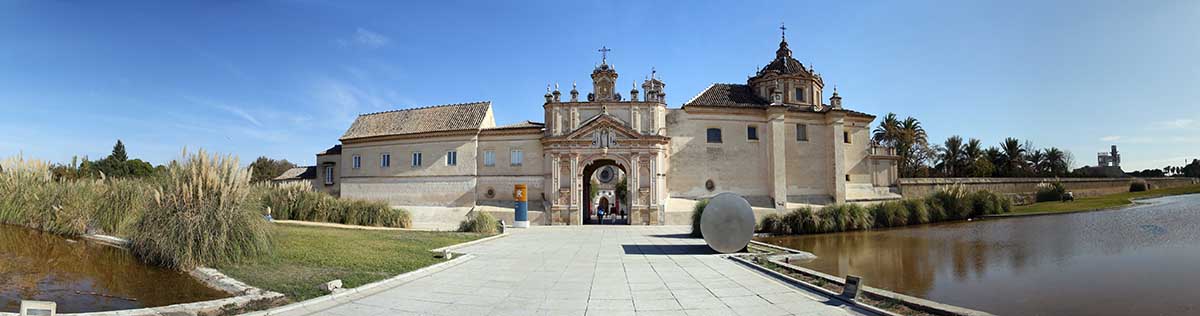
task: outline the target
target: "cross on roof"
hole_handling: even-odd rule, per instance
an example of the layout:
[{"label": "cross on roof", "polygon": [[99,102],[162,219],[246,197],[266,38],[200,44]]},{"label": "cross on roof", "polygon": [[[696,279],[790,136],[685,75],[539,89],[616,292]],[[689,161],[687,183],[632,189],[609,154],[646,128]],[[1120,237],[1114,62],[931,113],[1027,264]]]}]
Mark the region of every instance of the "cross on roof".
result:
[{"label": "cross on roof", "polygon": [[779,28],[781,31],[781,38],[785,38],[786,36],[786,29],[787,29],[783,22],[781,22],[781,24]]},{"label": "cross on roof", "polygon": [[602,48],[598,50],[598,51],[602,53],[602,64],[606,63],[606,56],[607,52],[611,51],[611,49],[609,49],[605,46],[602,46]]}]

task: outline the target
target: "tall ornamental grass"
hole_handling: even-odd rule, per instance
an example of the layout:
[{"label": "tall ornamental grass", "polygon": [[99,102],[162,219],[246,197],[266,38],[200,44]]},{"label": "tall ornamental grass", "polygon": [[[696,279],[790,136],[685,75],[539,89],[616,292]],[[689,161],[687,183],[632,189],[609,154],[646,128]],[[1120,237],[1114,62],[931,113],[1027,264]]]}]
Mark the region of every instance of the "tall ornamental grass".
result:
[{"label": "tall ornamental grass", "polygon": [[987,215],[1011,212],[1011,201],[1004,196],[985,190],[969,192],[960,186],[952,186],[943,189],[927,199],[908,199],[877,203],[866,207],[856,204],[834,204],[815,210],[811,208],[801,208],[782,214],[772,214],[764,217],[759,226],[761,232],[784,235],[795,234],[812,234],[904,226],[944,221],[959,220]]},{"label": "tall ornamental grass", "polygon": [[387,202],[336,198],[330,195],[312,190],[310,182],[272,185],[262,185],[257,187],[259,199],[264,208],[270,210],[270,214],[274,219],[337,223],[353,225],[370,226],[397,227],[404,228],[411,227],[412,223],[411,215],[408,211],[391,207]]},{"label": "tall ornamental grass", "polygon": [[260,205],[250,199],[250,170],[239,168],[237,159],[229,156],[208,155],[202,150],[194,154],[184,151],[180,160],[169,163],[162,185],[153,192],[153,199],[142,215],[136,222],[130,236],[132,253],[144,260],[168,267],[187,269],[197,266],[233,262],[269,251],[270,237],[267,221],[261,216]]},{"label": "tall ornamental grass", "polygon": [[493,216],[485,212],[476,211],[467,215],[467,218],[460,223],[459,231],[464,232],[469,232],[491,234],[495,234],[499,232],[500,224],[498,220]]},{"label": "tall ornamental grass", "polygon": [[61,235],[72,236],[93,232],[117,235],[123,234],[145,207],[148,201],[149,185],[129,180],[107,179],[92,180],[88,179],[57,181],[53,179],[50,163],[37,160],[27,160],[20,156],[0,160],[0,223],[18,225]]}]

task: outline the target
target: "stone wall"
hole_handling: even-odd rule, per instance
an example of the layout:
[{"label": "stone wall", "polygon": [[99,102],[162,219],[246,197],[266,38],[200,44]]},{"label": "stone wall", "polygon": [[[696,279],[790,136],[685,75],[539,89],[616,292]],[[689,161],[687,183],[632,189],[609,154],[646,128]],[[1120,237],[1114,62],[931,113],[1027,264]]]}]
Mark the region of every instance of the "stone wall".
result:
[{"label": "stone wall", "polygon": [[1132,182],[1136,180],[1144,180],[1149,183],[1152,189],[1176,187],[1198,183],[1198,179],[1193,178],[1058,178],[907,178],[898,180],[901,193],[905,198],[917,198],[926,197],[933,194],[940,188],[958,183],[964,185],[969,191],[986,190],[1010,195],[1025,196],[1035,194],[1038,184],[1045,183],[1060,182],[1077,197],[1083,197],[1117,193],[1128,192]]}]

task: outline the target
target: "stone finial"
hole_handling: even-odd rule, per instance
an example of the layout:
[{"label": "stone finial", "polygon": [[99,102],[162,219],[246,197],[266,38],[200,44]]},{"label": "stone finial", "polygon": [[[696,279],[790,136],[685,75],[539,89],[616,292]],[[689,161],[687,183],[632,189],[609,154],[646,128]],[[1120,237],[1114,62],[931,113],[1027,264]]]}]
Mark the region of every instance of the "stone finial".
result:
[{"label": "stone finial", "polygon": [[553,95],[551,93],[550,84],[547,84],[546,93],[544,96],[545,98],[545,102],[547,103],[551,103],[553,99]]},{"label": "stone finial", "polygon": [[630,92],[631,99],[629,100],[634,102],[638,101],[638,96],[639,92],[637,89],[636,83],[634,82],[630,82],[633,87]]},{"label": "stone finial", "polygon": [[552,93],[553,97],[553,102],[557,103],[562,101],[561,100],[561,92],[559,91],[559,87],[558,83],[554,83],[554,89]]},{"label": "stone finial", "polygon": [[576,82],[573,81],[572,86],[572,88],[570,92],[570,102],[578,102],[578,97],[579,93],[576,87]]}]

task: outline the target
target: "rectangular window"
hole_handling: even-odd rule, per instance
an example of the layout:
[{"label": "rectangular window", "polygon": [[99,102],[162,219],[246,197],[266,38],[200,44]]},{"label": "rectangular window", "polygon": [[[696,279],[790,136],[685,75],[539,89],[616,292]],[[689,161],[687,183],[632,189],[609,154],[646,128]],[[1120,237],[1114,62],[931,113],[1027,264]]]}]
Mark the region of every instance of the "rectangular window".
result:
[{"label": "rectangular window", "polygon": [[324,181],[326,185],[332,185],[334,182],[334,167],[332,166],[325,166],[324,175],[325,173],[325,179]]},{"label": "rectangular window", "polygon": [[385,168],[390,167],[390,154],[388,153],[385,153],[381,154],[380,163],[380,167]]},{"label": "rectangular window", "polygon": [[521,166],[523,163],[523,154],[522,150],[518,149],[515,149],[510,152],[510,162],[511,166]]},{"label": "rectangular window", "polygon": [[805,101],[804,92],[803,88],[795,88],[794,97],[794,99],[798,102],[803,102]]},{"label": "rectangular window", "polygon": [[845,177],[845,181],[847,182],[851,181],[850,175],[848,174],[846,174]]},{"label": "rectangular window", "polygon": [[418,167],[422,165],[422,154],[419,152],[413,152],[412,155],[411,166],[414,167]]},{"label": "rectangular window", "polygon": [[807,126],[804,124],[796,124],[796,140],[799,141],[806,141],[808,140],[807,133]]},{"label": "rectangular window", "polygon": [[722,143],[722,138],[721,129],[717,128],[707,128],[706,133],[707,143]]},{"label": "rectangular window", "polygon": [[843,132],[844,143],[848,143],[847,144],[851,143],[851,141],[850,134],[847,132]]},{"label": "rectangular window", "polygon": [[447,152],[446,161],[446,165],[449,166],[455,166],[457,163],[457,155],[456,151],[449,151]]},{"label": "rectangular window", "polygon": [[493,151],[485,151],[483,156],[484,158],[484,165],[487,166],[495,166],[495,152]]},{"label": "rectangular window", "polygon": [[359,169],[361,166],[361,157],[358,155],[353,155],[352,158],[352,168],[355,169]]},{"label": "rectangular window", "polygon": [[757,127],[752,125],[751,125],[747,127],[747,139],[750,140],[759,140],[759,137],[757,131]]}]

